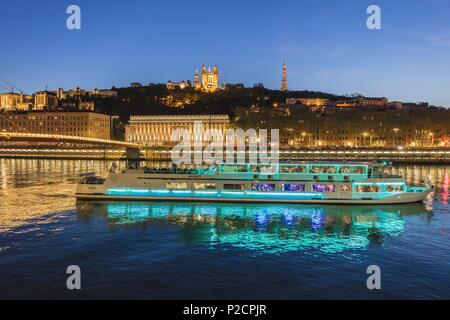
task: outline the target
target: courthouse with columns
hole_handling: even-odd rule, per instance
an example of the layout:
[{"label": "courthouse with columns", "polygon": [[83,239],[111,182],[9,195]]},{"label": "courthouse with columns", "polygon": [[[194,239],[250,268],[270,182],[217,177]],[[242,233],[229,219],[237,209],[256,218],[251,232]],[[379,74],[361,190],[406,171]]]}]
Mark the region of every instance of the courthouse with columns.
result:
[{"label": "courthouse with columns", "polygon": [[[228,115],[140,115],[136,116],[130,116],[129,124],[125,128],[125,137],[126,141],[137,143],[147,146],[166,146],[178,143],[171,140],[173,132],[178,129],[185,129],[190,133],[191,141],[197,141],[202,140],[205,132],[209,129],[217,129],[225,136],[226,131],[230,126],[230,119]],[[198,121],[202,123],[201,132],[194,132],[194,123]]]}]

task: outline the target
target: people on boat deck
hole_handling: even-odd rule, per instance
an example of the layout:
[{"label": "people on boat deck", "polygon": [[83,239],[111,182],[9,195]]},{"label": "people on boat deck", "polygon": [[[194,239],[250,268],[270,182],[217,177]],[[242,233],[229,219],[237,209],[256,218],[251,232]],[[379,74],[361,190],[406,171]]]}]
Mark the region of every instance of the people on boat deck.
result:
[{"label": "people on boat deck", "polygon": [[282,173],[305,173],[306,171],[306,166],[301,165],[299,166],[294,166],[290,165],[292,166],[281,166],[280,171]]},{"label": "people on boat deck", "polygon": [[214,172],[216,168],[216,166],[215,165],[207,166],[179,166],[175,164],[173,164],[169,167],[155,168],[150,168],[146,166],[144,166],[143,171],[144,169],[144,173],[172,173],[193,174],[197,173]]},{"label": "people on boat deck", "polygon": [[339,172],[342,174],[349,174],[350,172],[350,167],[341,167]]}]

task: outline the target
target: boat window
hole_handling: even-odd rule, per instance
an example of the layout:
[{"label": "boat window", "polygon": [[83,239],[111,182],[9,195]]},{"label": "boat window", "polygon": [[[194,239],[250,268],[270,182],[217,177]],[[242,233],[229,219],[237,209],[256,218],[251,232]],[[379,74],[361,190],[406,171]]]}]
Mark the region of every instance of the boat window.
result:
[{"label": "boat window", "polygon": [[277,166],[275,165],[266,165],[264,166],[260,166],[260,172],[265,173],[277,173]]},{"label": "boat window", "polygon": [[251,185],[251,189],[256,191],[260,191],[264,192],[273,191],[275,190],[275,184],[259,183],[254,183]]},{"label": "boat window", "polygon": [[351,192],[351,185],[349,184],[342,184],[341,187],[341,191],[344,192]]},{"label": "boat window", "polygon": [[379,186],[375,185],[358,185],[357,188],[357,192],[379,192],[380,189]]},{"label": "boat window", "polygon": [[324,171],[324,167],[322,166],[311,166],[310,168],[310,172],[313,173],[323,173]]},{"label": "boat window", "polygon": [[281,165],[280,168],[280,172],[283,173],[305,173],[306,171],[306,166],[304,165]]},{"label": "boat window", "polygon": [[351,169],[350,166],[341,166],[339,170],[339,173],[343,174],[347,174],[351,173]]},{"label": "boat window", "polygon": [[333,184],[313,184],[312,187],[312,191],[317,192],[335,192],[335,185]]},{"label": "boat window", "polygon": [[351,169],[353,169],[352,173],[357,174],[365,174],[366,171],[364,166],[353,166],[353,168]]},{"label": "boat window", "polygon": [[250,172],[255,173],[255,172],[264,173],[276,173],[277,171],[277,166],[275,165],[251,165],[250,168]]},{"label": "boat window", "polygon": [[212,189],[216,189],[216,184],[212,183],[200,183],[194,182],[194,189],[207,189],[211,190]]},{"label": "boat window", "polygon": [[221,167],[221,172],[228,173],[240,173],[247,172],[247,165],[224,165],[222,166]]},{"label": "boat window", "polygon": [[399,192],[403,191],[403,185],[387,185],[386,187],[386,191],[389,192]]},{"label": "boat window", "polygon": [[325,173],[329,173],[333,174],[336,173],[336,167],[334,166],[324,166],[324,171]]},{"label": "boat window", "polygon": [[169,189],[187,189],[187,183],[184,182],[180,183],[173,182],[169,182],[167,183],[166,184],[166,188]]},{"label": "boat window", "polygon": [[300,192],[304,192],[305,190],[305,184],[282,184],[282,191]]},{"label": "boat window", "polygon": [[243,191],[244,189],[244,184],[224,184],[223,187],[224,190],[230,190]]},{"label": "boat window", "polygon": [[326,166],[311,166],[311,167],[310,171],[313,173],[329,173],[333,174],[336,173],[336,166],[330,166],[324,165]]}]

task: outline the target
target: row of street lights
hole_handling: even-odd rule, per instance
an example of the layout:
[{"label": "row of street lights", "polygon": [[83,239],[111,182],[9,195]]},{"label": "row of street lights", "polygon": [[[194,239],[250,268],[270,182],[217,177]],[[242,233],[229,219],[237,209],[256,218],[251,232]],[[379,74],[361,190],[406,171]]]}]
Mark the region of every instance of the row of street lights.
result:
[{"label": "row of street lights", "polygon": [[[301,134],[303,144],[310,147],[315,146],[319,146],[319,147],[323,145],[323,141],[319,139],[315,140],[313,146],[311,143],[312,138],[310,138],[314,135],[305,131],[302,131]],[[373,139],[378,136],[366,131],[361,133],[362,139],[362,144],[359,146],[363,147],[367,146],[372,147],[373,145]],[[392,142],[392,147],[397,147],[402,146],[402,139],[398,136],[401,129],[396,127],[391,130],[394,134],[394,138]],[[430,131],[431,132],[425,133],[425,137],[427,137],[429,141],[429,147],[434,146],[434,133]],[[346,146],[358,146],[358,145],[357,141],[352,142],[348,141]],[[294,139],[289,140],[289,145],[294,146],[295,144]],[[418,146],[421,144],[416,142],[412,142],[410,146]],[[307,145],[306,143],[305,138],[308,137]],[[369,144],[367,144],[367,138],[369,138]],[[424,146],[423,140],[421,145]]]}]

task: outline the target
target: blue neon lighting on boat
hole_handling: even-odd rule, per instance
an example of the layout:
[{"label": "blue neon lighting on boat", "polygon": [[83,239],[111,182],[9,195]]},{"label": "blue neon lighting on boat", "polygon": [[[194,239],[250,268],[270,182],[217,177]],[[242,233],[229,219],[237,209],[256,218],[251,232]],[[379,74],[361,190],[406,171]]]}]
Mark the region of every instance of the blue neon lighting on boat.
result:
[{"label": "blue neon lighting on boat", "polygon": [[130,192],[137,193],[146,193],[149,191],[147,190],[141,190],[135,189],[137,190],[132,189],[134,190],[130,190]]},{"label": "blue neon lighting on boat", "polygon": [[195,194],[217,194],[217,191],[195,191]]},{"label": "blue neon lighting on boat", "polygon": [[121,193],[125,192],[132,193],[147,193],[150,191],[147,189],[135,189],[125,188],[123,189],[113,188],[106,191],[109,193]]},{"label": "blue neon lighting on boat", "polygon": [[183,195],[194,197],[198,195],[206,195],[219,197],[222,196],[241,198],[249,197],[250,198],[254,197],[261,198],[259,197],[282,198],[307,198],[316,197],[325,198],[324,194],[320,193],[287,192],[269,192],[247,191],[227,191],[205,190],[201,191],[185,190],[152,189],[115,188],[109,188],[106,193],[112,195],[132,196],[138,194],[142,196],[154,196],[170,194],[174,196]]},{"label": "blue neon lighting on boat", "polygon": [[240,191],[221,191],[221,194],[228,194],[241,195],[245,194],[244,192]]},{"label": "blue neon lighting on boat", "polygon": [[319,193],[306,193],[286,192],[259,192],[247,191],[249,192],[245,192],[245,194],[250,195],[259,195],[264,196],[268,195],[273,196],[294,196],[292,197],[305,196],[312,197],[323,196],[323,194]]},{"label": "blue neon lighting on boat", "polygon": [[108,189],[107,192],[109,194],[120,193],[118,194],[135,193],[168,193],[171,191],[169,190],[159,189],[155,190],[141,189],[135,189],[125,188],[121,189],[117,188],[110,188],[112,189]]}]

